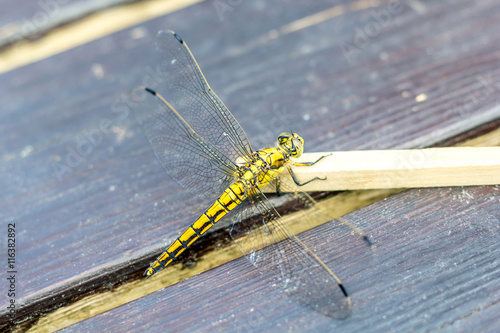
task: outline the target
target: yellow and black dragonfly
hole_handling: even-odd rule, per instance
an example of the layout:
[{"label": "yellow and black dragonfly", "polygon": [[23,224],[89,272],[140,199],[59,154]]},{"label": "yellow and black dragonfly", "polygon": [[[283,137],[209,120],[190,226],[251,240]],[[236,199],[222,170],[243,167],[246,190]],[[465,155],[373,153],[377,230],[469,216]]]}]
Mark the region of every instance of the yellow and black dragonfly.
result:
[{"label": "yellow and black dragonfly", "polygon": [[[211,89],[186,43],[173,31],[159,31],[157,38],[157,47],[162,57],[154,87],[140,87],[145,95],[134,111],[135,115],[157,158],[168,174],[179,184],[192,193],[206,199],[211,198],[213,202],[166,250],[144,273],[149,277],[170,264],[223,217],[234,220],[229,234],[243,253],[255,267],[275,277],[274,283],[279,284],[287,295],[301,304],[330,317],[343,318],[348,316],[351,305],[350,299],[339,278],[300,240],[284,225],[280,215],[261,190],[264,186],[275,185],[277,190],[289,187],[279,176],[283,172],[289,172],[298,186],[313,181],[322,181],[317,177],[302,183],[295,176],[290,166],[308,166],[318,162],[300,163],[292,161],[303,153],[304,141],[298,134],[285,132],[279,135],[276,147],[254,151],[242,127],[223,103]],[[321,213],[313,199],[305,192],[296,192],[289,195],[299,198],[315,211]],[[257,216],[259,223],[240,223]],[[366,236],[356,229],[367,241]]]}]

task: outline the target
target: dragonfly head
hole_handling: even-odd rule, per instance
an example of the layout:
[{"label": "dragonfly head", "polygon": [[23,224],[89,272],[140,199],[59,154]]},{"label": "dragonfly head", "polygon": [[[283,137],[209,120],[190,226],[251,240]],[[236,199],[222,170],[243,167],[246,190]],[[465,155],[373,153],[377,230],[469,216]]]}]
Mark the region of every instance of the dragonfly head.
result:
[{"label": "dragonfly head", "polygon": [[302,137],[295,133],[284,132],[279,135],[278,140],[278,146],[293,157],[296,158],[301,156],[303,152],[304,141]]}]

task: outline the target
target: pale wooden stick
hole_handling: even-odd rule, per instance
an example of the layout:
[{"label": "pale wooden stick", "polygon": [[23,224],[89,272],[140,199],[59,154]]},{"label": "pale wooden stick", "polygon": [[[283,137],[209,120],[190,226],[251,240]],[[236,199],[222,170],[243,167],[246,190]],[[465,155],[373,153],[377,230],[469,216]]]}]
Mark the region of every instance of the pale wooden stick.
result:
[{"label": "pale wooden stick", "polygon": [[[374,189],[428,187],[483,185],[493,185],[500,184],[500,147],[448,147],[446,148],[436,148],[405,150],[380,150],[331,152],[332,155],[325,158],[313,166],[294,166],[293,170],[299,182],[305,182],[315,177],[326,177],[326,180],[317,180],[295,189],[303,191],[324,191]],[[331,154],[327,153],[305,153],[297,162],[315,161],[322,156]],[[275,192],[274,188],[266,188],[264,192]],[[289,173],[285,171],[282,176],[290,178]]]}]

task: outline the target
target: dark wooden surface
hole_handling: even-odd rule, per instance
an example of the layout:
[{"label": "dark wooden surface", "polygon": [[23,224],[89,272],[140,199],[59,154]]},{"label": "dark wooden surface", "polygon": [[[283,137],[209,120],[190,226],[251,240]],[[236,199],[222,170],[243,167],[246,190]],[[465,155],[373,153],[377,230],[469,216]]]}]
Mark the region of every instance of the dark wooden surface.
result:
[{"label": "dark wooden surface", "polygon": [[[15,3],[5,0],[0,1],[0,5],[2,8],[2,15],[0,19],[0,25],[2,28],[9,27],[9,25],[17,23],[20,25],[26,23],[25,20],[34,20],[38,21],[43,22],[45,17],[43,13],[51,14],[56,12],[55,5],[44,6],[40,6],[39,3],[27,0],[22,0]],[[70,0],[64,1],[64,0],[59,3],[71,4],[79,0]],[[37,14],[37,12],[42,12],[42,14]],[[54,1],[54,3],[58,3],[58,2]]]},{"label": "dark wooden surface", "polygon": [[[148,68],[154,68],[154,35],[158,29],[175,29],[188,43],[214,89],[242,124],[256,149],[274,143],[277,134],[291,127],[305,138],[308,151],[427,147],[499,118],[499,5],[493,1],[402,2],[402,12],[391,16],[387,25],[371,38],[349,63],[342,53],[341,43],[352,44],[357,31],[377,22],[370,13],[388,8],[384,1],[377,7],[357,11],[355,6],[365,2],[334,1],[267,3],[244,2],[219,18],[211,0],[140,25],[148,33],[141,39],[132,39],[134,27],[1,75],[0,99],[3,103],[0,115],[0,219],[17,223],[20,317],[24,317],[54,307],[84,293],[142,273],[149,260],[190,223],[200,202],[182,191],[161,169],[129,113],[127,91],[142,82]],[[486,330],[498,323],[498,292],[499,188],[414,190],[357,212],[350,218],[371,234],[379,248],[375,256],[358,249],[352,255],[334,245],[327,225],[304,236],[345,281],[354,298],[354,317],[342,323],[308,313],[269,294],[265,282],[242,259],[213,270],[76,325],[73,330],[175,328],[256,330],[261,329],[305,330],[339,326],[351,329],[404,330],[467,329],[481,323]],[[84,133],[100,133],[102,137],[59,178],[55,169],[67,166],[68,151],[76,149]],[[344,13],[294,32],[289,24],[336,6]],[[108,119],[112,126],[109,133],[98,132],[100,122]],[[0,322],[5,319],[5,299],[0,299]],[[418,103],[414,98],[425,92],[428,100]],[[180,299],[187,303],[175,307]]]},{"label": "dark wooden surface", "polygon": [[498,242],[500,235],[498,212],[500,208],[500,186],[486,187],[454,188],[410,190],[349,215],[351,221],[356,222],[373,237],[377,248],[373,254],[362,242],[347,243],[338,235],[335,224],[327,224],[302,234],[302,239],[307,239],[317,253],[341,277],[352,296],[354,306],[351,318],[341,321],[328,318],[289,302],[286,297],[269,287],[271,281],[250,267],[244,258],[219,267],[100,315],[67,328],[65,332],[97,331],[105,328],[111,332],[133,327],[136,331],[213,331],[222,332],[289,331],[293,332],[314,331],[371,332],[444,331],[493,331],[498,328],[500,314],[498,278],[500,269]]},{"label": "dark wooden surface", "polygon": [[30,40],[38,40],[47,33],[53,30],[57,27],[72,23],[92,14],[114,6],[118,6],[137,1],[138,0],[107,0],[95,1],[71,0],[56,0],[34,1],[21,0],[16,2],[6,1],[0,1],[0,8],[2,8],[2,16],[0,16],[0,50],[19,42]]}]

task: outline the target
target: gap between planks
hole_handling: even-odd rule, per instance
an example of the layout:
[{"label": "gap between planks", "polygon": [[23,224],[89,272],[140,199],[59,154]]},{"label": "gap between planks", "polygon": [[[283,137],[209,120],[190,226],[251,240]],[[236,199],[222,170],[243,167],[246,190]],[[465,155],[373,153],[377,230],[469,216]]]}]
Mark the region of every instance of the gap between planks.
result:
[{"label": "gap between planks", "polygon": [[[156,274],[154,279],[143,279],[124,284],[108,292],[87,296],[71,304],[58,309],[40,318],[41,319],[26,332],[52,332],[69,326],[137,299],[177,283],[187,278],[198,274],[243,256],[234,243],[230,243],[227,247],[213,251],[208,255],[201,258],[193,269],[182,269],[181,265],[173,265]],[[322,206],[335,207],[336,211],[329,210],[334,219],[401,191],[396,189],[386,189],[384,190],[369,190],[345,192],[321,202]],[[459,147],[474,146],[478,147],[485,146],[500,146],[500,128],[484,135],[467,141],[458,145]],[[296,223],[297,217],[305,212],[300,211],[283,217],[284,223],[296,234],[326,222],[321,222],[314,225],[310,223],[305,227],[300,223]],[[19,325],[13,330],[23,331]]]}]

